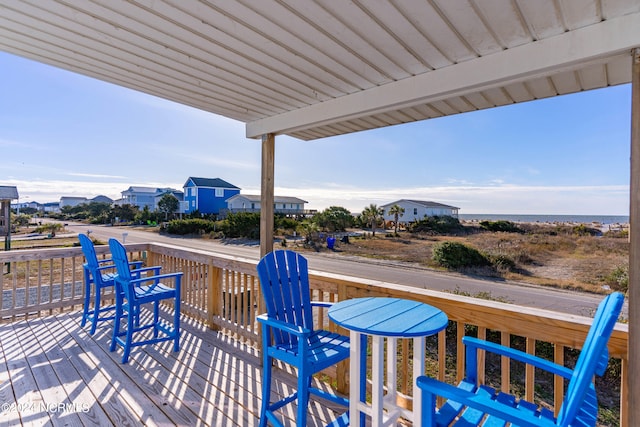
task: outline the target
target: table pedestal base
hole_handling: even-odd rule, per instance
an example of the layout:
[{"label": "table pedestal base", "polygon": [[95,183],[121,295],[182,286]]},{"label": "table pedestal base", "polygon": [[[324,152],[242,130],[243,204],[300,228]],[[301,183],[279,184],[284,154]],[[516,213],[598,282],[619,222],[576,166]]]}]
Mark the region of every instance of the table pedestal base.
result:
[{"label": "table pedestal base", "polygon": [[[350,365],[352,381],[350,385],[350,418],[352,425],[358,425],[364,427],[366,416],[371,417],[371,427],[384,427],[394,425],[401,416],[418,425],[421,418],[421,389],[413,382],[413,402],[417,402],[413,407],[413,411],[397,406],[397,338],[372,335],[372,404],[367,404],[366,399],[366,359],[362,360],[361,355],[366,349],[366,335],[356,331],[350,331],[351,352],[350,357]],[[424,375],[425,337],[414,337],[413,342],[413,378]],[[386,382],[385,383],[384,344],[385,338],[387,342]]]}]

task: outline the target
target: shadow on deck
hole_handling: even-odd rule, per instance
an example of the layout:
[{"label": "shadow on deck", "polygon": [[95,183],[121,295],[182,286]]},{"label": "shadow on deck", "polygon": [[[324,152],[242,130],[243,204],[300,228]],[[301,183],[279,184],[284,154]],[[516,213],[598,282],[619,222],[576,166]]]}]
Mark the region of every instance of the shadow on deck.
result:
[{"label": "shadow on deck", "polygon": [[[0,425],[72,425],[103,426],[170,425],[257,426],[260,403],[261,365],[257,350],[183,316],[180,353],[173,353],[169,342],[133,349],[128,365],[120,364],[122,348],[109,353],[111,323],[102,323],[93,337],[88,334],[89,326],[80,328],[81,312],[69,312],[52,316],[0,325]],[[324,425],[336,415],[325,402],[313,401],[309,411],[309,425]],[[274,393],[289,393],[295,386],[295,372],[276,369]],[[283,411],[285,425],[295,425],[295,405]]]}]

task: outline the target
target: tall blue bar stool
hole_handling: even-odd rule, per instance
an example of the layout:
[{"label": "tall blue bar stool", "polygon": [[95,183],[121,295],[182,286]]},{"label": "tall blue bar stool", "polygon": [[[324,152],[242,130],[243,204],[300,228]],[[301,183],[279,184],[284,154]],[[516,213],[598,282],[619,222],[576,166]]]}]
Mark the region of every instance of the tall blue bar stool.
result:
[{"label": "tall blue bar stool", "polygon": [[[143,270],[154,273],[150,275],[141,275],[137,278],[132,276],[125,247],[115,239],[109,239],[109,245],[118,274],[115,278],[116,294],[116,308],[113,334],[110,351],[115,351],[117,344],[124,348],[122,363],[128,363],[130,351],[134,347],[166,341],[173,341],[173,352],[179,351],[180,323],[181,272],[165,274],[159,274],[161,267],[149,267]],[[169,323],[161,319],[159,315],[159,304],[164,301],[168,302],[173,305],[173,320]],[[140,309],[145,304],[153,304],[153,317],[151,322],[142,323],[142,313]],[[174,284],[173,288],[160,281],[172,280]],[[122,319],[126,319],[126,329],[122,331],[121,326]],[[152,329],[152,334],[145,332]]]},{"label": "tall blue bar stool", "polygon": [[[90,334],[93,335],[96,330],[98,322],[114,319],[115,308],[115,304],[102,306],[101,299],[103,289],[110,288],[113,290],[115,283],[114,279],[116,275],[115,266],[111,258],[98,260],[93,241],[86,234],[79,234],[78,236],[86,262],[83,265],[83,272],[85,289],[84,296],[83,314],[81,324],[83,328],[88,320],[91,322]],[[144,264],[140,261],[130,263],[134,269],[138,269]],[[91,306],[91,298],[92,294],[94,301],[93,309]]]}]

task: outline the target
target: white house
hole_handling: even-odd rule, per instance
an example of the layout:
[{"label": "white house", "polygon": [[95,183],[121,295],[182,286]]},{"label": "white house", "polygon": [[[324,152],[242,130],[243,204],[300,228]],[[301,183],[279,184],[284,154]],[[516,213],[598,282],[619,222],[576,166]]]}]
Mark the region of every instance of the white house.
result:
[{"label": "white house", "polygon": [[63,196],[60,199],[59,204],[59,208],[61,209],[66,206],[73,207],[81,204],[85,204],[89,202],[89,200],[85,197]]},{"label": "white house", "polygon": [[[251,195],[237,194],[226,200],[228,211],[233,213],[242,212],[260,212],[260,195]],[[294,197],[278,196],[274,196],[274,213],[294,215],[300,215],[305,213],[304,205],[307,201]]]},{"label": "white house", "polygon": [[392,206],[397,205],[404,208],[404,212],[397,222],[402,223],[407,223],[424,219],[424,217],[439,216],[447,216],[458,217],[459,208],[435,202],[428,201],[402,199],[397,201],[380,206],[380,207],[384,212],[383,216],[385,221],[395,221],[395,216],[389,213],[389,210]]},{"label": "white house", "polygon": [[137,206],[141,211],[147,206],[151,212],[157,210],[157,203],[160,199],[161,196],[168,192],[174,194],[180,200],[182,199],[177,195],[183,193],[178,190],[170,188],[147,187],[137,186],[130,186],[126,191],[121,192],[122,198],[116,201],[116,204],[122,205],[127,204]]}]

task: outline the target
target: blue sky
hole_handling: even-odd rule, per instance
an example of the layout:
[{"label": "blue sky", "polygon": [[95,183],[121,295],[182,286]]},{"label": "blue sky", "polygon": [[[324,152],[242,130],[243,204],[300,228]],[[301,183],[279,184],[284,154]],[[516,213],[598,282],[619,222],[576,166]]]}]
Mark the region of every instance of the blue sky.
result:
[{"label": "blue sky", "polygon": [[[282,136],[276,138],[275,195],[299,197],[309,202],[306,208],[321,209],[340,205],[358,213],[371,203],[384,204],[403,198],[431,200],[460,207],[460,213],[629,215],[630,85],[626,85],[581,93],[308,142]],[[55,202],[62,196],[94,196],[103,194],[115,199],[131,185],[181,188],[189,176],[221,178],[241,188],[244,194],[260,194],[260,141],[246,138],[242,123],[15,56],[0,51],[0,185],[17,185],[21,201]]]}]

